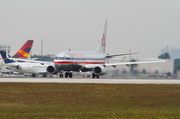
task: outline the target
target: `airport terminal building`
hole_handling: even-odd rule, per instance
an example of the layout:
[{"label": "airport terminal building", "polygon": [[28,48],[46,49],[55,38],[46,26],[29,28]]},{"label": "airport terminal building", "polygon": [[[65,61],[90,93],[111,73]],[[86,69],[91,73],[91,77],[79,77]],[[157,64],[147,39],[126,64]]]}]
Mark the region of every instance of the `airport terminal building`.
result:
[{"label": "airport terminal building", "polygon": [[[6,50],[7,49],[10,53],[11,49],[11,46],[8,44],[0,44],[0,50]],[[0,54],[0,58],[3,58],[1,56]],[[1,63],[0,66],[1,68]]]},{"label": "airport terminal building", "polygon": [[8,51],[11,51],[11,46],[8,44],[0,44],[0,50],[6,50],[6,47]]}]

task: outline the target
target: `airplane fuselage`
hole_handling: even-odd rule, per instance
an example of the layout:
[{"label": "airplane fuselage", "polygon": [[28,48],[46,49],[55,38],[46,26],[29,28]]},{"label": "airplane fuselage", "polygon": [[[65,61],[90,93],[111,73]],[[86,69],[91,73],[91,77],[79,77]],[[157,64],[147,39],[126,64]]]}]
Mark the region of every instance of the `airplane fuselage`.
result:
[{"label": "airplane fuselage", "polygon": [[78,51],[79,52],[73,51],[64,51],[66,52],[61,52],[58,54],[56,56],[54,60],[55,67],[60,71],[62,70],[65,71],[90,71],[88,70],[82,69],[84,65],[93,65],[91,64],[95,65],[104,64],[106,60],[105,56],[107,56],[103,53],[86,52],[82,52]]},{"label": "airplane fuselage", "polygon": [[29,73],[38,74],[42,74],[46,73],[46,70],[49,65],[45,64],[35,63],[18,63],[14,64],[12,63],[8,63],[10,64],[5,64],[6,68],[11,69],[9,70],[13,70],[17,72],[24,73]]}]

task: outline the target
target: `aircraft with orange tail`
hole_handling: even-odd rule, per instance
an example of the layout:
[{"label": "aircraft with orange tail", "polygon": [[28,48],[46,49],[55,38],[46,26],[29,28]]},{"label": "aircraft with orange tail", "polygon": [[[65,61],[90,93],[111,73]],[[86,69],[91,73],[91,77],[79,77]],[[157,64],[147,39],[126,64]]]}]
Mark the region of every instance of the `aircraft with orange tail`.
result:
[{"label": "aircraft with orange tail", "polygon": [[[30,50],[31,52],[32,45],[34,40],[27,40],[27,42],[18,50],[16,54],[11,57],[12,58],[28,58],[29,56]],[[3,66],[3,58],[0,58],[0,66]]]},{"label": "aircraft with orange tail", "polygon": [[47,72],[46,70],[48,66],[52,66],[54,64],[53,62],[37,61],[25,59],[23,58],[28,58],[29,54],[31,49],[32,43],[30,44],[25,44],[13,57],[9,57],[11,56],[3,50],[0,50],[0,53],[3,58],[5,65],[4,63],[4,67],[6,67],[6,69],[12,70],[16,72],[23,73],[31,73],[33,77],[36,77],[36,74],[43,74],[43,77],[46,77],[47,76]]}]

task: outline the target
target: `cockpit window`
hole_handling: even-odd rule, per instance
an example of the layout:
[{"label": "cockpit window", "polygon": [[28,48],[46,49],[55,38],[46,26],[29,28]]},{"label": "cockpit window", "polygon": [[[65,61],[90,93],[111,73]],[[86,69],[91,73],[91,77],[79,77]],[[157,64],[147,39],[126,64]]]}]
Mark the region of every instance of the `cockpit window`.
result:
[{"label": "cockpit window", "polygon": [[65,57],[56,57],[56,59],[65,60],[67,58]]}]

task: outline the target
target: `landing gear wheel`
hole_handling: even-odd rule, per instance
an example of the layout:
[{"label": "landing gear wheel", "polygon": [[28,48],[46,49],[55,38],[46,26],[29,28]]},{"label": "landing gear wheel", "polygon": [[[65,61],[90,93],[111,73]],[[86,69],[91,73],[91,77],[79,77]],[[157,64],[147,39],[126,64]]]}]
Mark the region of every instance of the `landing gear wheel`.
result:
[{"label": "landing gear wheel", "polygon": [[62,78],[63,78],[63,74],[60,74],[59,77]]},{"label": "landing gear wheel", "polygon": [[99,75],[95,75],[93,72],[92,77],[92,78],[96,78],[94,77],[99,78]]},{"label": "landing gear wheel", "polygon": [[47,77],[47,75],[45,74],[43,74],[43,77]]},{"label": "landing gear wheel", "polygon": [[92,77],[93,78],[95,78],[95,74],[93,72]]},{"label": "landing gear wheel", "polygon": [[73,77],[73,76],[71,72],[66,72],[65,74],[65,78],[69,78],[67,77],[71,78]]},{"label": "landing gear wheel", "polygon": [[72,73],[70,71],[69,76],[71,79],[72,77]]},{"label": "landing gear wheel", "polygon": [[36,77],[36,74],[32,74],[32,77]]},{"label": "landing gear wheel", "polygon": [[65,74],[65,78],[68,78],[69,74],[67,71]]}]

